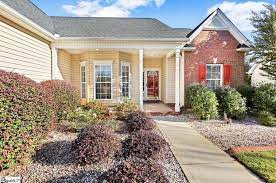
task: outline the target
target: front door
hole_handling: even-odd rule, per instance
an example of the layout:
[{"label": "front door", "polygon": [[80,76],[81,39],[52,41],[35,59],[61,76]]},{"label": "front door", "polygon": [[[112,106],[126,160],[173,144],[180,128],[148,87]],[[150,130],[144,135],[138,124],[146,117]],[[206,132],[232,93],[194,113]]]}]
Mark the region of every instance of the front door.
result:
[{"label": "front door", "polygon": [[145,82],[146,88],[146,99],[149,100],[159,100],[159,81],[160,74],[158,70],[146,70],[145,75],[146,84]]}]

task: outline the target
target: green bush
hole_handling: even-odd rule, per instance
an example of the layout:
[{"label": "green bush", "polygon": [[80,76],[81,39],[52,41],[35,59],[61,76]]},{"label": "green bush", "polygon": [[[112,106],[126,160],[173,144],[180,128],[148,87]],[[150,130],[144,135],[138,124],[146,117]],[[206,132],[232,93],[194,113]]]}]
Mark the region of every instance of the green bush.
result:
[{"label": "green bush", "polygon": [[216,92],[217,98],[219,102],[219,111],[223,114],[225,113],[229,118],[240,119],[245,117],[246,113],[246,98],[243,98],[242,96],[236,89],[227,87],[228,88],[219,88]]},{"label": "green bush", "polygon": [[258,111],[256,112],[266,111],[276,114],[276,84],[262,84],[256,88],[256,91],[253,96],[253,102],[254,108]]},{"label": "green bush", "polygon": [[15,73],[7,72],[0,70],[0,171],[9,168],[18,163],[23,164],[29,159],[41,140],[47,133],[54,113],[52,107],[54,105],[52,96],[47,93],[47,91],[44,91],[41,85],[30,79]]},{"label": "green bush", "polygon": [[79,91],[74,87],[70,84],[60,80],[48,80],[50,81],[45,81],[41,83],[42,87],[52,95],[54,99],[56,109],[55,109],[57,114],[58,120],[66,119],[69,113],[73,111],[79,106],[80,102],[80,100]]},{"label": "green bush", "polygon": [[105,105],[101,102],[96,100],[92,100],[87,103],[87,104],[83,106],[84,109],[88,111],[95,116],[97,120],[105,120],[109,115],[109,110],[107,106],[108,105]]},{"label": "green bush", "polygon": [[265,111],[261,111],[263,112],[260,112],[258,117],[259,119],[259,123],[266,126],[276,126],[276,119],[275,115],[272,114],[272,113]]},{"label": "green bush", "polygon": [[188,102],[192,109],[195,114],[202,119],[206,120],[212,119],[217,117],[218,113],[217,107],[218,105],[217,99],[215,93],[207,88],[206,86],[200,85],[193,85],[188,88],[187,95]]},{"label": "green bush", "polygon": [[246,97],[246,105],[249,112],[254,112],[252,111],[253,109],[253,102],[252,98],[255,92],[255,87],[248,85],[243,85],[239,87],[238,86],[237,90],[245,99]]},{"label": "green bush", "polygon": [[137,111],[139,110],[139,108],[135,101],[132,100],[127,98],[123,98],[122,102],[118,104],[115,106],[116,114],[118,118],[119,119],[123,120],[126,119],[126,118],[130,112]]}]

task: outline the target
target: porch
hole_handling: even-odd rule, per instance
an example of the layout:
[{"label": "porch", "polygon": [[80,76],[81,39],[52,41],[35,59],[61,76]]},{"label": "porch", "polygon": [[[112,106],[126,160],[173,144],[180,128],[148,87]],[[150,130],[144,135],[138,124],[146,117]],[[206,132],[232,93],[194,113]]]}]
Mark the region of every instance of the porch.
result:
[{"label": "porch", "polygon": [[145,112],[152,115],[169,115],[169,114],[171,115],[176,114],[173,108],[174,107],[172,107],[161,102],[144,102],[143,108],[144,112]]},{"label": "porch", "polygon": [[[163,113],[175,111],[179,112],[181,107],[184,103],[184,62],[181,58],[182,53],[179,48],[178,44],[167,44],[162,46],[163,43],[154,46],[152,45],[147,48],[140,49],[128,48],[103,48],[98,44],[98,48],[75,48],[76,44],[72,45],[68,45],[64,43],[55,45],[52,50],[53,60],[53,79],[62,79],[72,83],[76,87],[80,89],[82,98],[82,103],[92,99],[100,100],[105,103],[110,104],[118,103],[123,97],[127,97],[133,99],[139,104],[141,109],[150,112],[155,113],[159,112]],[[164,104],[171,104],[175,105],[174,110]],[[147,103],[147,101],[155,101],[163,103]],[[131,45],[123,45],[128,47]]]}]

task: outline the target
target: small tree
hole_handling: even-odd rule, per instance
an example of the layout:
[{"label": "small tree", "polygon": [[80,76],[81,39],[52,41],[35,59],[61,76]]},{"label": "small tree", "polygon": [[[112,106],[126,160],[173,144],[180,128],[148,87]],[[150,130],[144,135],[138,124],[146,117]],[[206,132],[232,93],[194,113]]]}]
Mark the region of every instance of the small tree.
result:
[{"label": "small tree", "polygon": [[274,80],[276,80],[276,5],[271,4],[269,5],[266,4],[265,6],[264,4],[265,10],[258,12],[260,13],[252,12],[252,14],[253,14],[250,20],[255,29],[253,32],[254,46],[252,54],[253,54],[252,61],[257,63],[261,63],[262,65],[261,69],[265,72],[264,75]]}]

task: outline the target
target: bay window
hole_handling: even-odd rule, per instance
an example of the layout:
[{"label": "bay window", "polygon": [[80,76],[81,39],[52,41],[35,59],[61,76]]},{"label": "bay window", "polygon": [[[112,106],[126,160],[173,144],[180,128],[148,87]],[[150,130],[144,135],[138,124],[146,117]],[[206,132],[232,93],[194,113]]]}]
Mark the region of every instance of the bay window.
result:
[{"label": "bay window", "polygon": [[81,87],[81,98],[86,98],[86,69],[85,62],[82,62],[80,66],[80,71]]},{"label": "bay window", "polygon": [[95,64],[95,99],[111,99],[112,97],[112,63],[102,63],[98,64]]},{"label": "bay window", "polygon": [[121,93],[123,97],[128,97],[129,99],[130,95],[130,64],[128,63],[123,62],[121,65]]}]

